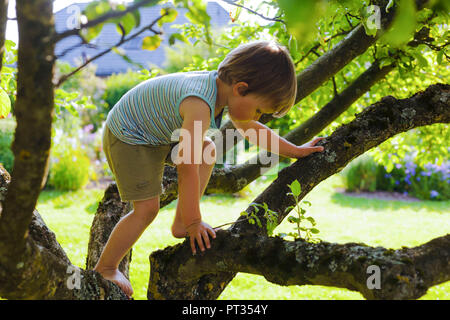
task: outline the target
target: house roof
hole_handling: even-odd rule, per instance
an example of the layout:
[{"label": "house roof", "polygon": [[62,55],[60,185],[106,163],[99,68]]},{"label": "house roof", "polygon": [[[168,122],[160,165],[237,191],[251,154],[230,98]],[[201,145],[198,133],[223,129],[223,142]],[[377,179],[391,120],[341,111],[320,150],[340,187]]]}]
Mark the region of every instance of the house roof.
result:
[{"label": "house roof", "polygon": [[[79,65],[84,59],[89,58],[112,46],[119,41],[121,36],[112,22],[104,25],[102,30],[98,37],[89,43],[96,45],[95,47],[84,44],[81,44],[81,39],[76,36],[71,36],[61,40],[56,44],[55,53],[59,60],[67,62],[73,66]],[[177,8],[178,16],[174,22],[163,25],[164,34],[161,45],[155,50],[151,51],[142,49],[142,39],[153,34],[153,32],[147,30],[134,39],[120,46],[121,50],[133,61],[147,68],[151,68],[152,65],[161,66],[165,60],[165,52],[164,47],[169,45],[168,40],[171,34],[178,31],[170,26],[176,24],[183,24],[189,22],[185,15],[188,9],[182,8]],[[101,76],[107,76],[112,74],[125,72],[129,69],[136,70],[140,70],[139,66],[130,63],[126,61],[119,55],[111,51],[91,63],[97,65],[96,75]],[[55,28],[58,33],[72,28],[74,13],[81,13],[88,3],[75,3],[55,13]],[[213,27],[220,27],[228,24],[230,19],[227,11],[216,2],[207,2],[207,12],[211,18],[211,23]],[[157,5],[150,7],[145,7],[139,8],[141,19],[140,25],[128,34],[132,34],[144,26],[158,17],[164,5]],[[74,48],[68,52],[69,48]]]}]

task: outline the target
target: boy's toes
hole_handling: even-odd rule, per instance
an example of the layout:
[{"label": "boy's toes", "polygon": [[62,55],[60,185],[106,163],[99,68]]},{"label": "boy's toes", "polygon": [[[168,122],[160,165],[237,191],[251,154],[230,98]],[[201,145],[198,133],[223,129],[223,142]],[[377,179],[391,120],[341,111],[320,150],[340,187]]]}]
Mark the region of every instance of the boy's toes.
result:
[{"label": "boy's toes", "polygon": [[111,281],[117,285],[129,298],[133,295],[133,290],[129,281],[120,271],[116,269],[111,269],[113,270],[95,270],[97,271],[106,279]]}]

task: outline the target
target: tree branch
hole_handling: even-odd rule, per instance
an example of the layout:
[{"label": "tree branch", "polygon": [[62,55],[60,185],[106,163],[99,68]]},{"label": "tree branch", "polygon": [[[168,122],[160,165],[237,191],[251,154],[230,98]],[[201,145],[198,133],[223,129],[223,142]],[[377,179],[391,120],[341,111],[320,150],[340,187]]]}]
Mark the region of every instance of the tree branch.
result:
[{"label": "tree branch", "polygon": [[127,38],[125,38],[123,33],[120,40],[113,46],[109,48],[104,50],[91,58],[86,60],[85,62],[69,73],[61,76],[57,82],[56,81],[55,87],[57,88],[64,82],[73,75],[82,69],[87,65],[93,61],[103,56],[113,50],[114,48],[119,47],[123,44],[135,38],[139,35],[148,30],[152,31],[156,34],[160,34],[162,33],[153,29],[153,26],[162,18],[169,13],[165,13],[156,19],[151,23]]},{"label": "tree branch", "polygon": [[[215,273],[242,272],[264,276],[267,281],[283,286],[302,285],[318,285],[338,287],[358,291],[367,299],[416,299],[424,295],[429,287],[450,280],[450,235],[434,239],[418,247],[395,250],[355,243],[340,244],[324,242],[310,243],[303,240],[287,241],[277,237],[268,237],[252,234],[235,234],[228,231],[219,230],[212,247],[199,256],[192,256],[189,251],[189,244],[185,243],[154,252],[150,255],[151,271],[148,299],[172,299],[176,298],[191,299],[210,297],[204,291],[200,297],[191,291],[187,293],[186,289],[198,288],[197,283],[204,275]],[[380,272],[379,289],[368,287],[369,266],[379,267]],[[215,284],[207,283],[204,287],[212,286]]]},{"label": "tree branch", "polygon": [[258,12],[247,7],[237,3],[235,1],[229,0],[221,0],[224,2],[237,7],[242,8],[253,14],[258,16],[268,21],[279,22],[285,24],[286,24],[284,20],[280,19],[277,17],[272,18],[268,17],[265,16],[259,13]]},{"label": "tree branch", "polygon": [[[112,231],[121,218],[128,213],[129,213],[132,208],[132,204],[129,202],[121,202],[118,192],[116,184],[111,184],[106,190],[102,202],[100,202],[90,230],[90,236],[86,261],[86,270],[92,270],[95,266],[102,253],[103,249],[107,242]],[[119,270],[129,279],[129,266],[131,262],[131,249],[119,264]]]},{"label": "tree branch", "polygon": [[160,0],[141,0],[143,1],[136,2],[132,5],[128,7],[124,10],[113,10],[99,17],[84,24],[80,24],[80,28],[76,29],[67,30],[63,32],[56,34],[53,39],[55,43],[58,42],[67,37],[75,35],[78,35],[81,30],[84,29],[90,28],[114,18],[119,18],[129,13],[134,11],[143,6],[152,4],[156,4]]}]

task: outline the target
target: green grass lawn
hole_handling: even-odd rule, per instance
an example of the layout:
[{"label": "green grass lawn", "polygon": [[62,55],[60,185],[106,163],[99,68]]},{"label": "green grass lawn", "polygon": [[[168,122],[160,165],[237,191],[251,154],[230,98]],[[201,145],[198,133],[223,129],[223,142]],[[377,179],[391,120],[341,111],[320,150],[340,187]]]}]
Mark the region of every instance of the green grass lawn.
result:
[{"label": "green grass lawn", "polygon": [[[341,185],[339,177],[335,176],[317,186],[305,199],[312,203],[312,207],[308,209],[308,215],[313,216],[320,231],[319,237],[325,241],[341,243],[352,242],[361,242],[373,246],[382,246],[396,249],[405,246],[416,246],[450,232],[450,201],[444,202],[421,201],[417,202],[391,201],[357,198],[335,193],[334,188]],[[45,191],[41,193],[37,208],[48,226],[55,232],[57,239],[65,250],[73,263],[84,269],[90,228],[98,203],[103,196],[103,190],[90,189],[76,192],[67,192]],[[294,286],[284,287],[269,283],[262,276],[239,273],[218,299],[364,299],[359,293],[344,289],[319,286]],[[170,227],[174,214],[175,202],[161,210],[159,214],[134,247],[130,275],[136,299],[146,299],[146,292],[149,276],[149,266],[148,257],[151,252],[183,241],[173,238],[170,233]],[[254,182],[241,192],[242,197],[224,196],[206,196],[202,199],[201,208],[204,220],[214,226],[234,221],[248,205],[270,182],[271,178]],[[450,281],[430,289],[422,299],[450,299]],[[274,233],[291,231],[293,227],[286,220],[276,229]]]}]

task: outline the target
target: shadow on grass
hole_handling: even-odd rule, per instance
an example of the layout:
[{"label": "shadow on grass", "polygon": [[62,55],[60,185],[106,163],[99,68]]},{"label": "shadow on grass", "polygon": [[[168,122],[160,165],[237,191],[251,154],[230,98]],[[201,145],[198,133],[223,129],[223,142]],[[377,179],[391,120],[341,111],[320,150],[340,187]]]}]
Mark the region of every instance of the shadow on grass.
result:
[{"label": "shadow on grass", "polygon": [[334,193],[331,197],[331,201],[339,206],[363,209],[369,209],[382,211],[388,209],[392,210],[407,209],[419,210],[423,209],[430,211],[442,213],[447,213],[450,206],[450,201],[413,201],[391,200],[386,200],[374,198],[368,198],[356,197],[340,193]]}]

